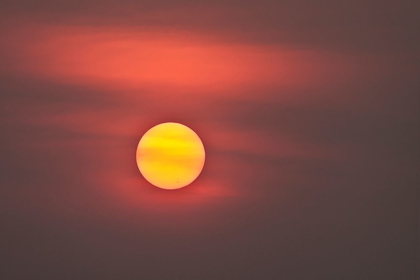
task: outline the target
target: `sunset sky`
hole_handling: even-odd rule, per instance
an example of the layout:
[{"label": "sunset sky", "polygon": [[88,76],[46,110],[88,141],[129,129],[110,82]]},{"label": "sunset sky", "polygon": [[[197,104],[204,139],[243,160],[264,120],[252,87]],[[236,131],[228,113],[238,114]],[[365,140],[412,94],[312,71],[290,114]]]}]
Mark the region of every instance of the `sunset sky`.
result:
[{"label": "sunset sky", "polygon": [[[419,245],[418,219],[419,153],[420,133],[419,26],[418,5],[412,1],[308,1],[251,1],[87,0],[83,1],[8,0],[0,6],[0,149],[2,157],[0,172],[0,279],[102,279],[198,279],[349,279],[415,279]],[[167,191],[154,187],[143,178],[136,165],[136,148],[141,137],[148,129],[162,122],[178,122],[190,127],[200,136],[206,151],[206,162],[199,179],[183,189]]]}]

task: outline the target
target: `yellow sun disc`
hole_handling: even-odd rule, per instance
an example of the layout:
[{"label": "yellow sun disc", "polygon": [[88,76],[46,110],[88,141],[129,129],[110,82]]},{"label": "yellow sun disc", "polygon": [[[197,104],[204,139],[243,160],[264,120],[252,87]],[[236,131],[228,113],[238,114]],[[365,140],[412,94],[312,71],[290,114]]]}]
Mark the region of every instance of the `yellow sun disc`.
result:
[{"label": "yellow sun disc", "polygon": [[170,190],[182,188],[193,182],[199,175],[203,168],[205,160],[205,152],[203,144],[200,138],[193,130],[182,124],[169,122],[157,125],[147,131],[141,139],[138,145],[136,155],[136,159],[138,167],[141,173],[148,182],[157,187]]}]

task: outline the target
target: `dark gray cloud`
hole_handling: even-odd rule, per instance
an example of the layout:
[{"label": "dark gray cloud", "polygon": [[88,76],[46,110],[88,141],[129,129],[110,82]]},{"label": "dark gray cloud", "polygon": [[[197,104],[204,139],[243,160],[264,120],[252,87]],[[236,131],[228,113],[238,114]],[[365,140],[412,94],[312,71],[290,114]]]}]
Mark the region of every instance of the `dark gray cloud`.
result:
[{"label": "dark gray cloud", "polygon": [[106,1],[97,2],[93,0],[85,1],[25,1],[7,1],[2,8],[2,14],[6,17],[26,17],[31,20],[58,23],[113,25],[125,25],[161,27],[198,32],[203,31],[208,34],[222,35],[230,40],[261,43],[262,42],[289,44],[299,48],[315,47],[321,49],[330,49],[338,51],[372,53],[417,53],[419,42],[417,27],[420,23],[417,14],[418,5],[412,1],[350,1],[339,2],[331,0],[313,2],[309,1],[197,1]]}]

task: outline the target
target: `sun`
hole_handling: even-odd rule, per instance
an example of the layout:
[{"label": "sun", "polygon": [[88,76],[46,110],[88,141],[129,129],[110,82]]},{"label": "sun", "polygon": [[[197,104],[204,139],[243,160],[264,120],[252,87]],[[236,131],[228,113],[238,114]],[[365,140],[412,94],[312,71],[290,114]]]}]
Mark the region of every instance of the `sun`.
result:
[{"label": "sun", "polygon": [[162,189],[173,190],[182,188],[192,183],[200,174],[204,166],[205,160],[205,150],[202,142],[198,135],[192,130],[186,126],[178,123],[169,122],[157,125],[148,130],[143,136],[139,142],[137,149],[136,156],[137,165],[144,178],[153,185]]}]

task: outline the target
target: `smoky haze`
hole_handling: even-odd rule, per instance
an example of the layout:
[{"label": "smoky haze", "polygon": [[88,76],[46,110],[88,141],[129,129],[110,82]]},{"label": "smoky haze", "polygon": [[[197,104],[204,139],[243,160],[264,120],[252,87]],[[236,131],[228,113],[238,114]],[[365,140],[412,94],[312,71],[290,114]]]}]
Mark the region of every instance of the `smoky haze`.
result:
[{"label": "smoky haze", "polygon": [[[0,10],[0,85],[1,127],[0,210],[1,227],[0,279],[363,279],[416,279],[418,255],[419,115],[419,68],[418,5],[411,1],[156,1],[26,1],[5,1]],[[141,176],[134,161],[138,140],[151,126],[168,121],[184,123],[198,133],[206,148],[206,164],[200,177],[190,186],[175,192],[165,192],[150,185]]]}]

